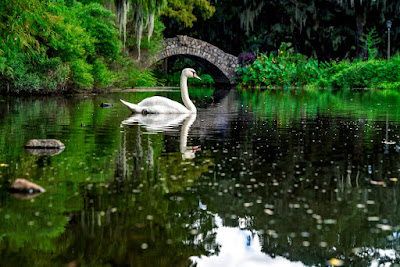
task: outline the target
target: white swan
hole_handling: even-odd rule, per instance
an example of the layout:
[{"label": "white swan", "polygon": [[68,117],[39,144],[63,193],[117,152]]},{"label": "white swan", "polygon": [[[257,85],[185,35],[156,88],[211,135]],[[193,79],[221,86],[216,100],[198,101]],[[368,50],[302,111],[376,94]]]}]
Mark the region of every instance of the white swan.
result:
[{"label": "white swan", "polygon": [[150,114],[163,113],[175,114],[190,113],[196,113],[197,111],[195,106],[192,102],[189,97],[187,82],[187,78],[196,78],[201,80],[194,69],[186,68],[182,70],[180,81],[181,97],[184,105],[172,100],[165,97],[157,96],[150,97],[143,100],[137,104],[130,103],[123,100],[119,100],[125,105],[134,113]]}]

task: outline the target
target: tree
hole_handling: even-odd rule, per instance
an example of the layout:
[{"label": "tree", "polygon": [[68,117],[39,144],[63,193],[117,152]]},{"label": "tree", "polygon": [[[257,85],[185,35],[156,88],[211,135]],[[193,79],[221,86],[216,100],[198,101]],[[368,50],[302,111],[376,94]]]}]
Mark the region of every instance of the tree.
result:
[{"label": "tree", "polygon": [[215,7],[210,4],[208,0],[191,0],[187,1],[181,0],[169,0],[167,6],[161,14],[174,19],[185,26],[190,28],[193,27],[193,23],[198,20],[194,12],[197,8],[198,9],[203,19],[209,19],[213,15],[215,11]]},{"label": "tree", "polygon": [[[375,26],[378,35],[383,36],[386,30],[385,21],[389,19],[395,22],[399,15],[400,1],[387,1],[381,0],[373,1],[351,0],[347,1],[339,0],[288,0],[272,1],[250,0],[243,1],[235,0],[229,0],[221,1],[213,0],[209,2],[216,7],[215,13],[208,21],[200,17],[194,23],[194,30],[183,27],[174,20],[167,17],[162,19],[166,26],[165,35],[171,37],[177,34],[184,34],[216,44],[224,50],[236,55],[242,52],[265,52],[276,51],[282,42],[291,42],[294,46],[296,51],[311,56],[315,56],[322,60],[333,58],[358,57],[365,55],[364,44],[361,39],[366,30]],[[398,32],[395,28],[391,30],[393,45],[399,37]],[[381,54],[385,51],[385,46],[382,42],[378,47]],[[393,47],[395,51],[399,48]]]}]

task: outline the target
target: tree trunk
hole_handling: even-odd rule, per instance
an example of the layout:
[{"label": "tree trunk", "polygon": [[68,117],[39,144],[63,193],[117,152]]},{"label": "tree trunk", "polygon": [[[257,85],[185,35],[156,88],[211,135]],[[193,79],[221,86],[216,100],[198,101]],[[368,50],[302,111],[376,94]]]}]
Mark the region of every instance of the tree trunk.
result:
[{"label": "tree trunk", "polygon": [[365,48],[365,43],[361,41],[364,31],[364,27],[366,23],[366,16],[364,8],[360,7],[362,9],[360,13],[356,15],[356,28],[357,26],[356,33],[356,58],[362,58],[364,61],[367,57],[367,52]]}]

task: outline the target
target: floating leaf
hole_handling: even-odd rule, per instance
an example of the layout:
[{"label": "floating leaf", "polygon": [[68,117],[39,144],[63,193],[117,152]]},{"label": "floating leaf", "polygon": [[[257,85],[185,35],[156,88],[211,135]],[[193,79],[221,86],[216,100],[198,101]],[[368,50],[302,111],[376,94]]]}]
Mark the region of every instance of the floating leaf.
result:
[{"label": "floating leaf", "polygon": [[344,261],[339,259],[333,258],[332,257],[329,261],[329,264],[333,266],[342,266],[344,265]]}]

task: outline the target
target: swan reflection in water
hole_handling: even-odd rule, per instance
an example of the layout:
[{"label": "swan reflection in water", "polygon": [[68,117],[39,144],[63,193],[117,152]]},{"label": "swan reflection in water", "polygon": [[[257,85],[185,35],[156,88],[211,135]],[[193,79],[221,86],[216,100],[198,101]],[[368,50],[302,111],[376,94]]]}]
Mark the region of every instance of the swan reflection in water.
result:
[{"label": "swan reflection in water", "polygon": [[200,150],[200,146],[187,146],[187,139],[190,128],[196,119],[196,114],[149,114],[145,115],[141,114],[134,114],[122,122],[123,125],[142,125],[147,131],[152,132],[174,132],[179,131],[179,126],[182,125],[180,129],[180,150],[183,159],[191,159],[195,158],[195,153]]}]

